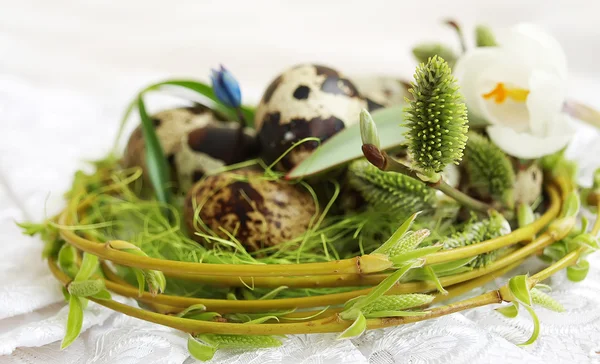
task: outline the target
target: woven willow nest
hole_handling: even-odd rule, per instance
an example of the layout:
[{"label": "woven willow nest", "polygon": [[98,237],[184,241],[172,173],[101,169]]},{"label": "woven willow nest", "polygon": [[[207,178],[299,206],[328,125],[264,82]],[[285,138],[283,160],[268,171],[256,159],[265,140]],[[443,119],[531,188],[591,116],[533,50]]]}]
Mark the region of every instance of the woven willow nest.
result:
[{"label": "woven willow nest", "polygon": [[[87,236],[85,230],[78,230],[78,221],[85,220],[86,211],[94,201],[94,194],[84,194],[72,199],[57,219],[60,236],[80,253],[94,254],[100,259],[105,286],[109,291],[137,300],[145,309],[128,306],[111,299],[89,298],[94,302],[124,314],[194,334],[198,333],[248,335],[296,334],[342,332],[353,323],[338,316],[343,304],[351,299],[365,294],[389,275],[390,267],[385,257],[367,254],[349,259],[318,263],[271,265],[215,264],[182,262],[141,256],[114,249],[110,242],[101,242]],[[509,246],[509,252],[489,265],[463,273],[439,278],[441,285],[447,290],[447,294],[436,294],[431,304],[435,306],[422,316],[377,318],[367,320],[367,329],[374,329],[399,325],[446,315],[466,309],[511,300],[501,289],[488,292],[476,297],[444,305],[444,301],[465,293],[517,268],[526,258],[535,255],[551,244],[565,237],[574,225],[574,220],[564,221],[553,228],[547,228],[557,221],[564,199],[575,188],[565,179],[559,178],[545,183],[548,200],[547,208],[537,220],[506,235],[472,245],[427,255],[424,259],[424,266],[431,266],[481,254]],[[230,300],[143,293],[118,276],[111,267],[116,265],[161,271],[168,277],[189,281],[199,285],[238,286],[251,282],[254,287],[336,287],[343,286],[358,287],[347,292],[294,298],[249,300]],[[249,323],[236,323],[221,319],[217,321],[203,321],[175,316],[192,305],[203,304],[207,310],[221,314],[236,313],[267,313],[276,310],[295,309],[299,311],[279,316],[279,322]],[[528,285],[533,286],[557,271],[575,263],[582,251],[576,250],[529,278]],[[435,283],[424,281],[409,281],[396,284],[385,294],[436,293]],[[66,287],[72,279],[60,269],[55,258],[49,258],[48,263],[54,276]],[[310,316],[310,320],[298,321],[290,320]],[[108,183],[103,189],[110,191],[112,186]]]}]

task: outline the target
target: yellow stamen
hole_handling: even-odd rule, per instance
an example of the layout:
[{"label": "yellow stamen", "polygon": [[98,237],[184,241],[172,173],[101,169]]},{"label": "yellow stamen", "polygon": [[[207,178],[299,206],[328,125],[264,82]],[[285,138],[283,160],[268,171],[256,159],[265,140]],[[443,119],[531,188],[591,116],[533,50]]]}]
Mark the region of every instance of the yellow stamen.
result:
[{"label": "yellow stamen", "polygon": [[507,98],[509,98],[516,102],[525,102],[529,94],[529,90],[524,89],[520,88],[506,88],[504,83],[499,82],[493,90],[488,93],[482,95],[484,99],[489,99],[494,98],[495,103],[499,104],[505,102]]}]

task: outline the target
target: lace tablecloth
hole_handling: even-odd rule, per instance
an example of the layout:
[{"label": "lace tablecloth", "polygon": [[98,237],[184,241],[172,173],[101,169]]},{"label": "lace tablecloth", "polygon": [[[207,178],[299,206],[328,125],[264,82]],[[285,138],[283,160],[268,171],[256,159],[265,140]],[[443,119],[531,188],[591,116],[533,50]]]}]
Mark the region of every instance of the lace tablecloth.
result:
[{"label": "lace tablecloth", "polygon": [[[160,30],[147,37],[131,34],[127,40],[118,36],[123,29],[139,29],[120,18],[110,17],[112,23],[93,22],[92,13],[101,18],[105,9],[102,2],[73,2],[65,13],[54,11],[70,1],[47,2],[30,0],[0,13],[0,22],[7,31],[0,34],[0,146],[0,363],[191,363],[186,348],[186,336],[173,330],[114,313],[93,303],[87,307],[82,335],[65,351],[59,351],[67,313],[58,283],[51,277],[41,255],[42,243],[37,239],[23,236],[14,222],[26,220],[39,220],[59,210],[63,203],[62,192],[68,189],[73,172],[82,166],[82,161],[101,157],[110,149],[124,105],[139,86],[171,74],[205,77],[209,66],[217,62],[216,58],[202,58],[203,48],[191,46],[188,54],[184,44],[193,44],[189,38],[178,38],[159,18],[155,8],[153,24]],[[212,362],[235,363],[541,363],[600,363],[600,254],[590,256],[591,269],[586,281],[577,284],[567,281],[563,273],[552,278],[553,296],[567,308],[565,313],[555,313],[541,308],[537,310],[542,324],[541,334],[536,344],[523,348],[514,345],[528,338],[533,325],[526,313],[514,319],[506,319],[488,306],[430,321],[370,332],[353,341],[335,341],[333,335],[289,336],[282,347],[241,353],[229,351],[218,352]],[[371,33],[348,28],[374,57],[355,57],[353,46],[342,42],[334,52],[312,47],[295,36],[300,51],[285,48],[284,33],[277,35],[260,27],[246,35],[236,33],[237,42],[260,52],[279,44],[278,53],[269,53],[271,64],[258,63],[246,69],[234,50],[203,39],[219,57],[251,85],[245,91],[255,97],[278,69],[297,61],[316,58],[332,64],[343,62],[350,71],[363,72],[368,64],[377,63],[384,72],[400,69],[410,70],[408,47],[418,40],[403,38],[400,24],[396,29],[397,48],[406,48],[402,55],[390,56],[379,46],[392,43],[391,30],[376,28],[382,24],[394,24],[401,19],[414,22],[406,30],[425,23],[380,11],[383,5],[374,1],[375,10],[348,4],[348,13],[355,25],[368,26],[360,16],[370,16],[372,26]],[[600,51],[599,42],[593,42],[594,11],[586,7],[558,9],[547,2],[537,1],[523,11],[536,11],[540,22],[551,25],[573,62],[570,95],[600,108],[596,95],[600,90],[600,79],[586,76],[598,66],[586,57]],[[568,154],[580,161],[582,182],[589,185],[592,171],[600,165],[600,132],[582,125]],[[509,6],[490,5],[483,14],[491,21],[500,13],[507,17],[503,25],[512,23]],[[328,23],[308,34],[314,39],[336,27]],[[183,18],[194,2],[181,1],[176,13]],[[292,6],[285,12],[307,17],[311,14],[303,7]],[[198,63],[170,58],[172,54],[194,55]],[[428,19],[433,24],[437,18],[452,12],[438,8]],[[387,36],[374,45],[364,42],[374,33]],[[145,58],[155,71],[145,73],[137,67]],[[552,20],[569,15],[571,27],[561,26]],[[531,259],[521,272],[535,271],[540,263]],[[150,98],[149,103],[156,109],[170,101]],[[151,51],[154,46],[164,49],[164,55],[159,61]],[[122,9],[132,16],[137,11],[133,1]],[[232,32],[221,33],[224,44],[232,44]],[[333,13],[335,5],[319,5],[325,14]],[[217,11],[213,3],[207,11],[224,15],[229,6]],[[32,30],[19,22],[19,16],[26,15]],[[202,29],[218,29],[209,18]],[[60,40],[45,39],[47,29]],[[177,21],[165,16],[164,22],[172,27]],[[464,9],[474,5],[467,1],[457,1]],[[506,280],[499,278],[487,287],[492,288]],[[80,28],[71,33],[63,31],[76,25]],[[271,20],[271,25],[283,25],[283,20]],[[232,19],[240,25],[242,12]],[[280,38],[257,38],[259,33]],[[96,40],[97,53],[89,52]],[[117,298],[132,305],[137,304],[129,299]],[[102,48],[113,52],[113,61]],[[430,32],[428,40],[442,33]],[[149,24],[138,20],[140,28]],[[336,40],[328,37],[321,44]]]}]

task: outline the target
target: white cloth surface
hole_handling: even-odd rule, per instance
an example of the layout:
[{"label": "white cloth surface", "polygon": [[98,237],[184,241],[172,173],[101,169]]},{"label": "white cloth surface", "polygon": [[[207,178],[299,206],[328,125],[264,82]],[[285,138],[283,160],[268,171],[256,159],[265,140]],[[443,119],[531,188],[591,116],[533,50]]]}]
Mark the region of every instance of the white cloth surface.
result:
[{"label": "white cloth surface", "polygon": [[[406,3],[378,1],[286,1],[282,2],[180,1],[162,3],[138,0],[117,2],[85,1],[0,0],[0,173],[0,363],[192,363],[186,351],[186,336],[173,330],[117,314],[91,303],[86,311],[83,334],[67,350],[59,351],[67,314],[60,289],[40,257],[42,244],[39,239],[23,236],[14,222],[47,217],[63,207],[62,193],[68,189],[74,171],[82,166],[82,161],[102,157],[110,150],[124,106],[141,86],[170,76],[207,79],[208,70],[222,62],[241,80],[245,101],[254,101],[278,71],[292,64],[309,61],[331,64],[349,74],[368,73],[394,74],[409,78],[415,64],[410,57],[410,46],[424,40],[441,40],[456,43],[451,31],[439,25],[439,20],[452,15],[464,24],[466,32],[478,21],[501,27],[525,20],[545,26],[562,44],[568,56],[570,76],[569,96],[600,109],[600,81],[593,55],[600,53],[600,31],[595,22],[600,6],[596,1],[528,1],[480,2],[461,0]],[[575,284],[567,281],[562,273],[552,279],[553,296],[566,306],[568,312],[558,313],[538,309],[543,329],[537,343],[524,349],[514,345],[527,337],[533,325],[526,314],[511,320],[503,318],[489,306],[435,320],[383,330],[371,331],[355,341],[332,341],[332,335],[290,336],[282,347],[251,352],[218,352],[213,362],[244,363],[600,363],[600,256],[590,256],[591,270],[585,282]],[[600,132],[582,125],[568,153],[580,162],[582,183],[589,185],[592,171],[600,165]],[[150,112],[173,103],[173,99],[149,96]],[[522,271],[540,264],[532,260]],[[504,281],[501,277],[490,288]]]}]

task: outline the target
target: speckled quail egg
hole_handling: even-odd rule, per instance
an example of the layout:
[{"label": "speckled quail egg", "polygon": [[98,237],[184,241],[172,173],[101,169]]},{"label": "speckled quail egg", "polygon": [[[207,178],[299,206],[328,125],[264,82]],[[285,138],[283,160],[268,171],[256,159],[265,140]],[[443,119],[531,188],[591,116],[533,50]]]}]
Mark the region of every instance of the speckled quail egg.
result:
[{"label": "speckled quail egg", "polygon": [[214,233],[224,238],[228,237],[220,228],[224,229],[232,234],[251,252],[264,247],[273,246],[299,236],[306,232],[316,210],[316,205],[310,193],[302,187],[284,182],[265,179],[262,172],[250,169],[226,172],[209,176],[196,183],[188,193],[184,203],[184,220],[193,238],[199,242],[205,241],[193,232],[206,230],[195,218],[199,219]]},{"label": "speckled quail egg", "polygon": [[410,84],[397,78],[388,76],[370,75],[364,75],[351,78],[351,80],[361,94],[367,101],[369,112],[381,108],[401,105],[405,104],[405,97],[410,99],[411,95],[408,91]]},{"label": "speckled quail egg", "polygon": [[543,172],[537,164],[532,164],[529,166],[520,168],[517,170],[514,187],[514,198],[516,203],[522,203],[530,205],[542,194]]},{"label": "speckled quail egg", "polygon": [[[367,101],[360,95],[353,83],[335,70],[324,66],[311,64],[301,64],[286,70],[272,81],[264,93],[255,113],[255,126],[257,130],[263,157],[267,163],[273,162],[283,154],[296,142],[308,137],[317,137],[323,142],[344,128],[358,122],[361,109],[367,108]],[[283,158],[276,168],[282,170],[289,170],[306,158],[318,145],[315,140],[299,145]]]},{"label": "speckled quail egg", "polygon": [[[236,163],[257,156],[258,150],[258,144],[253,130],[248,128],[244,129],[240,147],[236,149],[236,145],[238,138],[239,124],[231,121],[227,122],[218,117],[208,108],[199,105],[192,107],[186,107],[164,110],[152,116],[158,138],[169,164],[174,179],[180,191],[186,191],[205,174],[228,164]],[[139,125],[130,136],[123,158],[124,167],[132,167],[137,166],[142,167],[144,178],[148,178],[145,158],[145,145],[141,129]],[[232,154],[237,151],[237,155]]]}]

